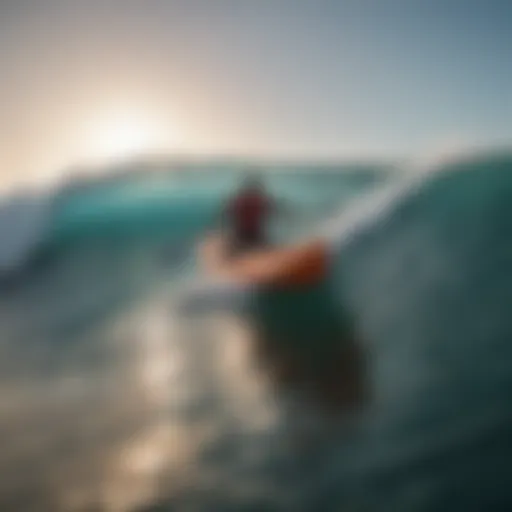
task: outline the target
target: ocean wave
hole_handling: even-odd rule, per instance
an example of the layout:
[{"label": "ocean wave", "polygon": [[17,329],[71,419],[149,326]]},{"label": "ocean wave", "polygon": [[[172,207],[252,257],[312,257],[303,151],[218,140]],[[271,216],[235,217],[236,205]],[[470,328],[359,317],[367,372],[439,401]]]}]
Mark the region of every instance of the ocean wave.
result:
[{"label": "ocean wave", "polygon": [[[361,349],[368,355],[372,397],[352,430],[314,436],[312,455],[287,444],[311,417],[300,399],[290,405],[254,370],[243,324],[230,321],[181,323],[171,315],[169,300],[176,284],[165,267],[154,275],[151,243],[137,232],[124,234],[134,243],[126,251],[118,239],[97,243],[103,227],[98,225],[85,237],[82,226],[68,224],[74,253],[42,277],[2,298],[2,427],[6,448],[2,468],[3,485],[0,500],[5,510],[110,507],[127,510],[190,508],[205,509],[392,510],[437,511],[510,509],[510,394],[512,390],[511,353],[512,247],[512,156],[505,154],[458,159],[436,164],[419,177],[396,179],[402,193],[379,192],[377,183],[352,190],[346,205],[327,229],[336,245],[336,264],[331,285],[344,310],[350,310]],[[72,201],[61,203],[66,223],[84,207],[129,226],[140,214],[149,222],[160,210],[160,204],[151,212],[152,197],[145,188],[142,210],[134,209],[143,179],[136,188],[126,185],[74,194]],[[293,198],[316,192],[310,179],[305,187],[295,182]],[[161,284],[162,294],[140,296],[146,282]],[[347,365],[335,368],[335,384],[351,369]],[[283,359],[266,347],[269,366]],[[384,197],[377,208],[372,189]],[[136,296],[131,307],[125,301]]]},{"label": "ocean wave", "polygon": [[[214,174],[207,162],[186,172],[151,172],[151,168],[142,168],[135,172],[72,181],[62,184],[60,188],[27,192],[4,198],[0,208],[0,239],[2,246],[0,253],[0,266],[7,272],[24,268],[40,250],[58,252],[64,246],[101,240],[131,240],[137,242],[160,236],[174,243],[186,242],[193,237],[197,237],[214,224],[223,199],[232,191],[240,177],[238,172],[222,170]],[[298,203],[303,212],[325,212],[341,200],[381,179],[384,171],[379,173],[378,169],[342,169],[340,173],[333,170],[317,171],[314,182],[316,194],[307,194],[313,184],[305,170],[275,172],[266,176],[270,187],[279,195]]]}]

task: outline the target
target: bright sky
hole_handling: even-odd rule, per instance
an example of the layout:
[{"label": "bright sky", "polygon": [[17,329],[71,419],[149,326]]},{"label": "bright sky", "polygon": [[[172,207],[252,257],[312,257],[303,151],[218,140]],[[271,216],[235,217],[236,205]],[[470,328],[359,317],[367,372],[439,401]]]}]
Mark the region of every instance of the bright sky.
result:
[{"label": "bright sky", "polygon": [[2,70],[0,85],[0,170],[6,178],[26,172],[34,176],[59,170],[66,165],[153,152],[180,152],[238,154],[302,158],[328,157],[403,156],[454,140],[471,143],[502,144],[512,141],[512,3],[508,0],[7,0],[0,3],[0,59]]}]

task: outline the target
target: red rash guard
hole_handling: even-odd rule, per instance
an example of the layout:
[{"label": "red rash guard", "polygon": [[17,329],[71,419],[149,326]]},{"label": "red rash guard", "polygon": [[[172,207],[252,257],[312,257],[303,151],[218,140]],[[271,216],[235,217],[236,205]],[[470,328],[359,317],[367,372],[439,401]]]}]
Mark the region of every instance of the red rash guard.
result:
[{"label": "red rash guard", "polygon": [[234,199],[229,206],[228,210],[237,233],[242,236],[260,236],[263,234],[265,222],[270,210],[270,202],[265,196],[258,193],[250,192],[241,194]]}]

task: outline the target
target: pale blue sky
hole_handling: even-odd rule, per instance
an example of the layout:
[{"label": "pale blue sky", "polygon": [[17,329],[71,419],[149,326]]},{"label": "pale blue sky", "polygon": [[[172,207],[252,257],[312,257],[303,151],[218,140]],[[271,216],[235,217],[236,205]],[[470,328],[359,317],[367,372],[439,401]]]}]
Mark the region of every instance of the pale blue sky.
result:
[{"label": "pale blue sky", "polygon": [[[12,168],[22,168],[25,160],[61,163],[73,156],[71,138],[84,116],[119,101],[149,105],[152,113],[170,119],[183,134],[182,150],[190,151],[307,157],[396,156],[408,155],[451,140],[502,145],[512,140],[512,3],[507,0],[51,0],[10,0],[0,3],[0,60],[3,69],[0,96],[4,122],[0,127],[4,160]],[[48,158],[49,147],[56,153],[60,146],[69,150],[60,160]]]}]

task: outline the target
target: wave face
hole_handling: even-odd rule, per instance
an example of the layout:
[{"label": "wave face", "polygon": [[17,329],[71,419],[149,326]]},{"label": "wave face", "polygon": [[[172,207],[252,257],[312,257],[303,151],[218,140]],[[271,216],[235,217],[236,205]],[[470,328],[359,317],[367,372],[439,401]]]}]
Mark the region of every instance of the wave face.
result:
[{"label": "wave face", "polygon": [[367,430],[351,448],[345,468],[348,484],[343,492],[347,500],[369,510],[493,510],[511,507],[512,497],[507,484],[507,460],[511,454],[508,439],[512,430],[512,410],[507,402],[512,386],[510,367],[512,320],[507,312],[512,292],[512,155],[471,157],[442,166],[424,177],[424,182],[377,214],[370,212],[372,221],[360,230],[340,249],[336,287],[337,293],[356,314],[361,335],[367,342],[372,354],[375,400]]},{"label": "wave face", "polygon": [[[361,349],[366,355],[371,398],[347,429],[318,413],[319,407],[267,382],[252,366],[249,325],[218,316],[185,324],[170,313],[173,294],[179,280],[195,271],[192,248],[200,233],[214,222],[218,207],[237,179],[233,173],[141,176],[60,195],[55,205],[54,222],[46,240],[47,260],[0,300],[0,351],[1,427],[8,449],[0,463],[0,509],[29,510],[36,503],[48,510],[82,510],[95,507],[111,510],[185,509],[214,510],[301,510],[436,511],[512,509],[508,461],[511,456],[512,335],[512,154],[477,156],[438,166],[402,194],[378,204],[366,198],[364,212],[352,220],[363,193],[378,192],[386,182],[407,180],[410,173],[326,172],[277,173],[269,177],[270,188],[304,213],[298,222],[275,227],[286,237],[309,232],[319,221],[331,218],[340,207],[347,208],[333,227],[352,233],[338,245],[331,284],[341,317],[349,313]],[[313,434],[303,451],[302,425],[314,424]],[[338,375],[350,371],[339,365]]]},{"label": "wave face", "polygon": [[[70,240],[74,241],[87,237],[97,238],[117,236],[134,239],[143,234],[151,236],[165,232],[169,238],[179,240],[185,237],[196,236],[215,222],[222,201],[230,194],[240,181],[239,173],[226,171],[211,172],[205,163],[205,169],[181,173],[164,173],[145,179],[143,175],[104,186],[92,187],[84,192],[76,191],[61,197],[54,227],[53,237],[55,241]],[[302,214],[325,214],[338,204],[384,178],[385,174],[375,170],[355,171],[348,169],[343,172],[312,170],[308,172],[274,172],[268,175],[266,182],[271,191],[280,199],[290,202],[298,207]]]}]

